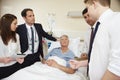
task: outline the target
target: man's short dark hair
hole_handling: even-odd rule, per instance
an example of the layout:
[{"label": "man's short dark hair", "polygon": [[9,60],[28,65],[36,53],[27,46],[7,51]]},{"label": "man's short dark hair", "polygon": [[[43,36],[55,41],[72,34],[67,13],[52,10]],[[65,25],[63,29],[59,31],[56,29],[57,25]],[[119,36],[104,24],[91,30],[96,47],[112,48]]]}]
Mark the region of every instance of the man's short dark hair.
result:
[{"label": "man's short dark hair", "polygon": [[88,9],[86,8],[82,11],[82,15],[86,14],[88,11]]},{"label": "man's short dark hair", "polygon": [[33,11],[33,10],[29,8],[25,8],[21,13],[22,18],[23,17],[26,17],[27,13],[26,15],[27,11],[32,11]]}]

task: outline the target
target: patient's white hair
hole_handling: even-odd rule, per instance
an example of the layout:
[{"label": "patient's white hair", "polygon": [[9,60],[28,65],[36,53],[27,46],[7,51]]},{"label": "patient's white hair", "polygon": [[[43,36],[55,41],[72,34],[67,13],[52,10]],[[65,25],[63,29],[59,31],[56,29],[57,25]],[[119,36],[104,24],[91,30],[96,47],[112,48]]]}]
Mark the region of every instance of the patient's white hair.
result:
[{"label": "patient's white hair", "polygon": [[65,35],[65,34],[61,36],[60,39],[63,37],[65,37],[69,39],[68,35]]}]

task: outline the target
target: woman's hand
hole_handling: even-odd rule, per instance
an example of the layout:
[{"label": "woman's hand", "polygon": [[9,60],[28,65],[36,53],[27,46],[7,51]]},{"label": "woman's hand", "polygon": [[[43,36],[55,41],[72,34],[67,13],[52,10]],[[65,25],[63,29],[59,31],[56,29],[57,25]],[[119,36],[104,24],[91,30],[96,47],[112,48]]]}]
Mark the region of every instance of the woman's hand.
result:
[{"label": "woman's hand", "polygon": [[24,58],[17,58],[16,61],[21,64],[24,62]]},{"label": "woman's hand", "polygon": [[2,61],[4,64],[11,63],[9,62],[13,61],[13,59],[9,57],[4,57],[3,59],[2,57]]}]

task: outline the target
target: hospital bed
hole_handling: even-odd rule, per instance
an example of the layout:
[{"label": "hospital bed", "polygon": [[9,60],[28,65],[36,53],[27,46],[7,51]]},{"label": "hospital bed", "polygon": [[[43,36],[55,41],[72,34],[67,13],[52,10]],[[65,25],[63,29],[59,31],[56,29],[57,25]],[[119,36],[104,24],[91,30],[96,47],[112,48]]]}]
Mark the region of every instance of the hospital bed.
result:
[{"label": "hospital bed", "polygon": [[[28,67],[22,69],[16,72],[10,76],[4,79],[1,80],[86,80],[86,67],[79,68],[74,74],[68,74],[58,69],[44,65],[43,66],[41,62],[36,62],[36,63]],[[77,57],[79,57],[81,53],[80,52],[81,45],[79,36],[78,38],[70,39],[69,48],[74,52]],[[48,52],[52,50],[53,48],[60,47],[60,46],[59,42],[51,42],[51,44],[48,50]]]}]

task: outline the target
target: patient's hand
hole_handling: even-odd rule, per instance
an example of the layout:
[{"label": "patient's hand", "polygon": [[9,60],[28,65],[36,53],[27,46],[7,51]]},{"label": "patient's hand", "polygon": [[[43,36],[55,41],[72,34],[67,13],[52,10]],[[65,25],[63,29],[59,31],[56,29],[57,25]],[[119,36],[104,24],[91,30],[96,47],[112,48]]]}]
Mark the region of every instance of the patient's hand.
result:
[{"label": "patient's hand", "polygon": [[45,63],[46,64],[49,66],[51,65],[51,60],[46,60]]},{"label": "patient's hand", "polygon": [[56,67],[57,69],[58,64],[55,60],[51,60],[51,67]]},{"label": "patient's hand", "polygon": [[51,59],[49,60],[47,60],[46,63],[47,65],[53,67],[57,67],[58,64],[55,60]]}]

